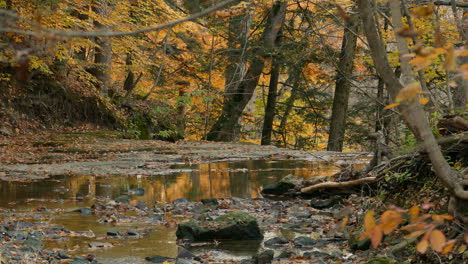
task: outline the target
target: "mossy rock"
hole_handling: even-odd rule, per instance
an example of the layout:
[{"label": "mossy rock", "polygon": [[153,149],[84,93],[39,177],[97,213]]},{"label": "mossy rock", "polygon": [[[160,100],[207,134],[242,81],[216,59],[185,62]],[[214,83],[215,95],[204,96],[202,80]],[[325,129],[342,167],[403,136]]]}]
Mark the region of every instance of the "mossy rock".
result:
[{"label": "mossy rock", "polygon": [[267,186],[263,188],[262,193],[264,194],[277,195],[281,195],[287,193],[290,189],[294,189],[299,186],[303,184],[303,179],[293,175],[287,175],[287,176],[283,178],[278,182]]},{"label": "mossy rock", "polygon": [[193,241],[204,241],[216,239],[248,240],[259,240],[264,238],[261,232],[256,219],[245,212],[233,212],[219,217],[213,221],[198,222],[192,221],[180,224],[178,226],[176,233],[177,239],[187,239]]}]

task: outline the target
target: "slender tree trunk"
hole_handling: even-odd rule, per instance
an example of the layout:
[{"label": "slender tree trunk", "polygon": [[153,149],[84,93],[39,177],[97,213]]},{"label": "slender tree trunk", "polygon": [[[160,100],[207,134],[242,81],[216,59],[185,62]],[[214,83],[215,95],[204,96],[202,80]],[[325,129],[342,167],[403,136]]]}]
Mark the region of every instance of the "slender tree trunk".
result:
[{"label": "slender tree trunk", "polygon": [[339,62],[337,67],[335,91],[330,124],[330,129],[327,150],[332,151],[342,151],[346,125],[346,120],[349,96],[351,85],[351,81],[354,65],[354,61],[356,50],[357,37],[356,33],[358,30],[358,17],[354,15],[347,22],[345,27]]},{"label": "slender tree trunk", "polygon": [[[468,223],[468,213],[465,208],[468,208],[468,191],[464,190],[468,183],[468,179],[466,179],[451,167],[444,158],[430,127],[425,113],[421,105],[415,100],[407,100],[400,103],[398,108],[404,120],[415,136],[420,146],[428,155],[431,161],[433,169],[435,173],[442,183],[446,185],[456,201],[455,210],[458,216]],[[369,0],[358,0],[358,9],[362,19],[365,33],[369,44],[372,57],[378,74],[382,77],[391,96],[394,101],[399,92],[403,87],[402,83],[396,78],[389,64],[382,38],[377,29],[373,12],[373,1]],[[400,56],[404,55],[400,51]],[[398,30],[397,25],[394,29]]]},{"label": "slender tree trunk", "polygon": [[[95,40],[96,46],[94,50],[95,54],[94,60],[95,66],[90,72],[94,75],[98,82],[96,85],[101,94],[106,97],[109,95],[108,90],[110,87],[110,74],[112,59],[112,49],[111,42],[109,38],[96,37]],[[96,4],[97,6],[92,9],[98,16],[105,17],[109,15],[109,10],[110,8],[109,3],[103,0],[98,0]],[[93,21],[96,28],[100,30],[110,30],[109,26],[103,24],[98,21]]]},{"label": "slender tree trunk", "polygon": [[263,125],[262,134],[261,145],[271,145],[271,139],[273,128],[273,123],[275,114],[277,95],[277,91],[280,72],[279,57],[274,57],[272,62],[272,66],[269,87],[266,107],[265,108],[265,113]]},{"label": "slender tree trunk", "polygon": [[[467,106],[468,92],[468,80],[462,76],[456,76],[455,79],[457,86],[452,89],[453,96],[454,110],[457,112],[463,113],[468,110]],[[464,8],[463,11],[462,18],[459,17],[457,10],[456,1],[451,0],[452,11],[454,16],[457,27],[459,32],[460,38],[466,49],[468,46],[468,29],[463,25],[467,25],[468,21],[468,8]],[[461,56],[457,59],[458,65],[463,65],[468,64],[468,56]]]},{"label": "slender tree trunk", "polygon": [[239,123],[244,109],[252,97],[255,89],[258,83],[259,78],[263,71],[268,53],[267,50],[271,50],[274,46],[275,41],[283,23],[287,2],[280,1],[276,1],[270,12],[269,18],[264,32],[262,36],[263,49],[258,49],[253,52],[255,56],[251,59],[249,69],[235,91],[226,95],[221,115],[211,129],[206,138],[212,141],[234,141],[238,140]]}]

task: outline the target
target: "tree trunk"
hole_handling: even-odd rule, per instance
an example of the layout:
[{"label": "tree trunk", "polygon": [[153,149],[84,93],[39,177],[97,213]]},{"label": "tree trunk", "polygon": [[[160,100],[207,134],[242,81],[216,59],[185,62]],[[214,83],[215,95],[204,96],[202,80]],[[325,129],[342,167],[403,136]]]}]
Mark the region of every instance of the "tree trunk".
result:
[{"label": "tree trunk", "polygon": [[[111,43],[109,38],[96,37],[95,40],[96,46],[94,50],[95,54],[94,60],[95,66],[90,71],[97,80],[96,86],[102,96],[108,97],[108,90],[110,87],[110,72],[112,60],[112,48]],[[98,0],[95,7],[93,7],[93,11],[100,17],[105,17],[109,15],[109,10],[110,8],[109,3],[103,0]],[[94,21],[95,27],[100,30],[110,30],[109,26],[103,24],[98,21]]]},{"label": "tree trunk", "polygon": [[[455,80],[458,85],[452,90],[453,96],[454,109],[456,112],[463,113],[468,110],[467,106],[468,92],[468,80],[464,78],[462,74],[456,74]],[[462,18],[459,17],[457,10],[456,1],[451,0],[452,10],[462,43],[467,47],[468,43],[468,30],[465,26],[468,22],[468,8],[465,7],[463,10]],[[457,60],[459,66],[463,65],[468,64],[468,56],[460,56]]]},{"label": "tree trunk", "polygon": [[[453,196],[455,201],[457,216],[467,222],[468,218],[466,207],[463,212],[463,206],[466,206],[468,201],[468,192],[464,189],[468,184],[468,179],[465,179],[447,163],[433,134],[430,127],[425,113],[422,107],[417,100],[407,100],[400,103],[398,108],[404,120],[415,136],[420,146],[428,155],[431,161],[434,172],[444,185],[446,185]],[[378,73],[383,79],[392,98],[394,101],[399,92],[403,87],[402,83],[396,78],[389,64],[382,38],[377,29],[373,12],[373,1],[367,0],[358,0],[358,8],[363,22],[365,34],[369,43],[371,55]],[[398,30],[398,26],[394,29]]]},{"label": "tree trunk", "polygon": [[258,83],[259,78],[263,71],[265,64],[265,60],[268,54],[267,51],[273,49],[278,33],[281,29],[285,15],[287,2],[276,1],[270,12],[269,18],[264,32],[262,36],[263,45],[262,49],[257,49],[252,53],[256,56],[251,59],[250,66],[246,74],[238,86],[233,92],[226,95],[221,115],[213,126],[211,130],[207,135],[207,139],[213,141],[234,141],[238,140],[238,133],[232,133],[239,130],[239,122],[242,116],[243,111],[245,107],[250,100]]},{"label": "tree trunk", "polygon": [[272,62],[272,66],[269,87],[267,100],[267,104],[265,108],[265,113],[263,125],[262,134],[261,145],[271,145],[271,139],[273,127],[273,123],[275,114],[277,95],[277,91],[280,72],[279,57],[274,57]]},{"label": "tree trunk", "polygon": [[328,141],[327,150],[332,151],[342,151],[346,125],[346,119],[349,95],[351,86],[350,80],[352,76],[354,65],[354,60],[356,51],[356,47],[358,26],[359,25],[357,16],[352,16],[347,22],[345,27],[339,62],[337,67],[335,91],[330,124],[329,138]]}]

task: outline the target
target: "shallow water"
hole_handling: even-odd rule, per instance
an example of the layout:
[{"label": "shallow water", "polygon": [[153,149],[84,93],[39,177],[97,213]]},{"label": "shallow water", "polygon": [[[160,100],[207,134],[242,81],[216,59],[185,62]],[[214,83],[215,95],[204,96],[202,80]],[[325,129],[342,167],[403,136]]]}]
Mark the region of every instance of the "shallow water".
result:
[{"label": "shallow water", "polygon": [[[126,175],[98,176],[77,176],[69,175],[57,176],[44,180],[28,182],[16,182],[0,181],[0,207],[21,210],[26,210],[40,206],[65,209],[63,213],[54,215],[50,220],[50,224],[59,224],[73,231],[84,230],[91,230],[98,236],[104,236],[107,230],[125,230],[139,227],[135,225],[121,225],[114,227],[107,224],[99,224],[95,216],[82,216],[78,213],[71,213],[73,209],[88,207],[95,203],[96,198],[114,198],[126,194],[133,200],[143,200],[151,207],[157,201],[170,201],[180,198],[185,198],[192,201],[198,201],[203,198],[222,198],[229,197],[250,198],[261,197],[260,192],[263,186],[276,182],[286,175],[291,174],[306,178],[331,175],[339,171],[338,167],[326,162],[293,161],[289,160],[276,161],[259,160],[242,161],[191,165],[177,165],[166,171],[155,171],[153,176],[130,176]],[[106,241],[121,244],[111,248],[94,252],[103,263],[145,263],[144,257],[154,255],[161,255],[173,257],[177,254],[175,230],[159,226],[150,226],[157,231],[140,239],[114,240]],[[217,248],[221,257],[231,258],[243,258],[255,254],[260,246],[260,242],[249,243],[232,241],[223,243]],[[87,243],[95,240],[87,238],[73,238],[61,244],[50,244],[49,247],[69,247],[80,246],[76,253],[86,253]],[[144,189],[144,194],[137,196],[128,191],[140,188]],[[266,234],[267,239],[275,234],[270,232]],[[84,196],[83,200],[73,199],[78,196]]]}]

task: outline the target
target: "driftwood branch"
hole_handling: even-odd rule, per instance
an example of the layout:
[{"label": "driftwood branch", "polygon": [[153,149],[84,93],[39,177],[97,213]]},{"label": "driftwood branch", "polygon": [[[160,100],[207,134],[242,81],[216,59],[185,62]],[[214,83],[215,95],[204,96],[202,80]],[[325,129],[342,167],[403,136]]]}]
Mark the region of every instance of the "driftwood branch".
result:
[{"label": "driftwood branch", "polygon": [[[194,14],[178,20],[174,21],[151,27],[149,27],[133,31],[71,31],[57,30],[48,28],[40,27],[39,31],[35,31],[15,28],[10,28],[9,25],[4,25],[4,23],[0,23],[0,32],[5,32],[39,37],[50,36],[72,38],[111,37],[118,37],[136,35],[142,33],[159,30],[172,27],[183,22],[191,21],[223,8],[229,5],[239,2],[241,0],[226,0],[216,5]],[[25,21],[25,19],[20,17],[15,13],[9,10],[0,9],[0,18],[11,20],[9,21],[18,20]],[[33,23],[30,21],[26,21],[29,25]]]},{"label": "driftwood branch", "polygon": [[367,177],[359,179],[343,182],[325,182],[306,187],[305,187],[301,189],[301,193],[305,194],[309,194],[319,190],[328,189],[344,188],[351,187],[368,183],[372,183],[376,181],[378,179],[375,177]]}]

